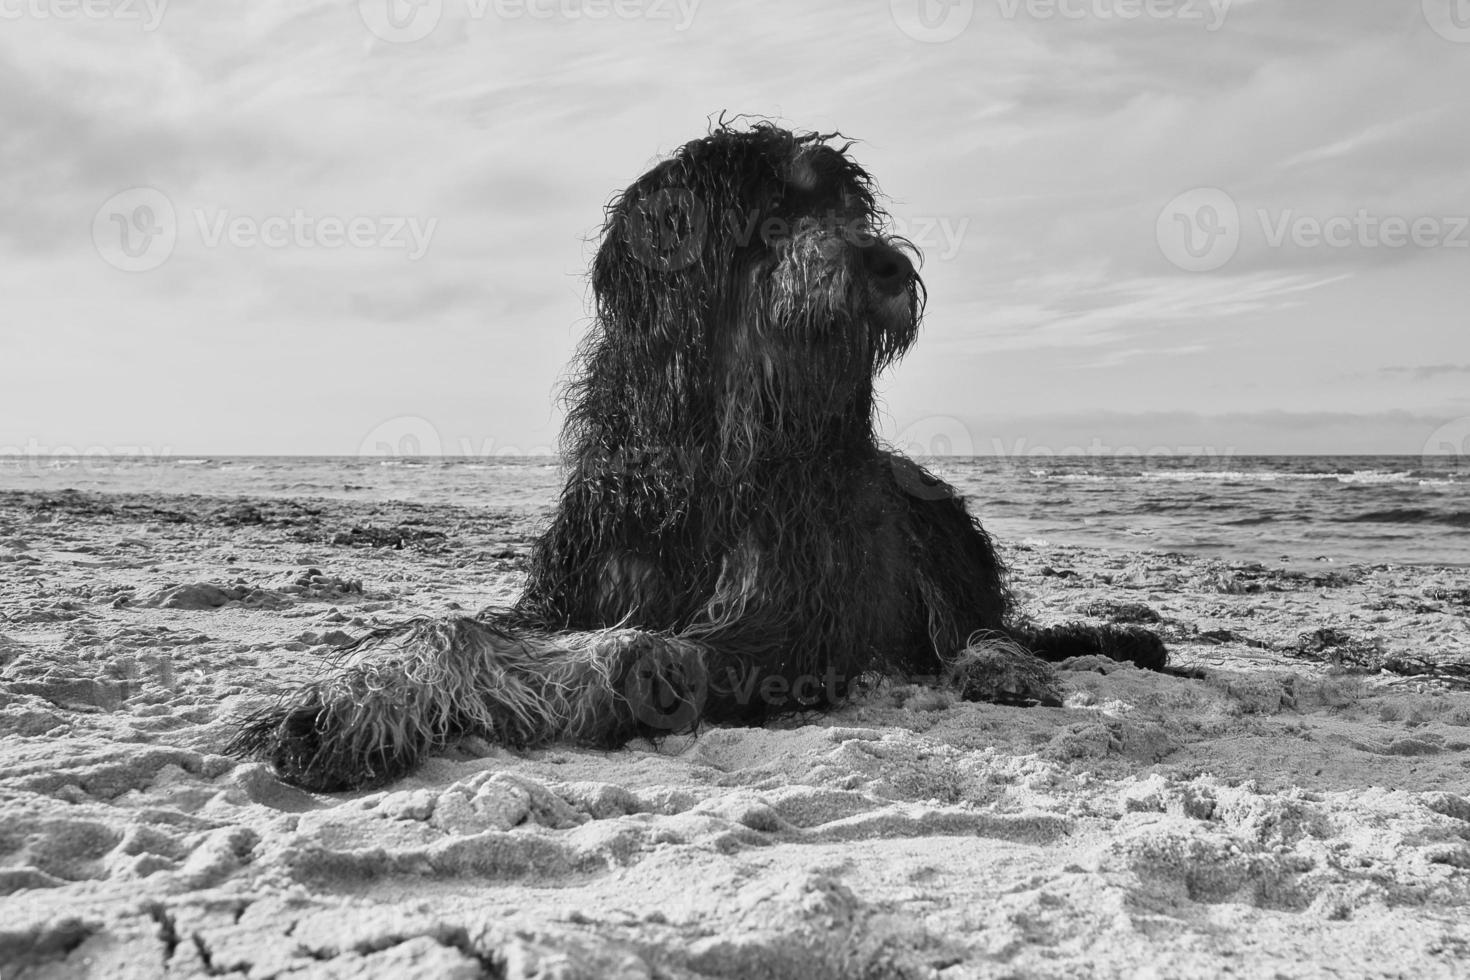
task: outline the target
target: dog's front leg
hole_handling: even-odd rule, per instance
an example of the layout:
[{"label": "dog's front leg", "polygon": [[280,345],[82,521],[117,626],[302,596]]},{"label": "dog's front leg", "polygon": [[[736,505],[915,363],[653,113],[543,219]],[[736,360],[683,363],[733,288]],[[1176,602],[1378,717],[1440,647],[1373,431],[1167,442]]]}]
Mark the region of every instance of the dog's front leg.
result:
[{"label": "dog's front leg", "polygon": [[637,734],[664,735],[693,729],[699,723],[706,683],[705,651],[699,644],[672,636],[629,629],[518,635],[518,631],[474,618],[416,622],[369,637],[352,650],[348,662],[330,676],[302,687],[246,720],[227,750],[234,754],[264,758],[284,780],[313,790],[331,792],[377,785],[406,774],[430,752],[457,735],[474,734],[510,746],[536,745],[562,737],[612,747]]}]

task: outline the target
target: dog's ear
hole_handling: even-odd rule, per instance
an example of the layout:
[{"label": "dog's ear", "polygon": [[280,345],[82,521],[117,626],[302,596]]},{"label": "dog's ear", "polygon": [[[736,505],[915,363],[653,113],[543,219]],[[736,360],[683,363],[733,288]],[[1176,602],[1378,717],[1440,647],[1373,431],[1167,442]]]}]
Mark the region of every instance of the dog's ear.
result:
[{"label": "dog's ear", "polygon": [[791,165],[788,182],[793,189],[803,194],[815,194],[825,187],[830,186],[844,171],[844,162],[840,153],[835,149],[824,144],[812,144],[803,148],[794,158]]},{"label": "dog's ear", "polygon": [[817,136],[792,155],[786,179],[787,186],[792,193],[818,206],[843,204],[867,210],[876,209],[875,193],[870,175],[846,154],[851,143],[838,147],[822,141],[827,137]]},{"label": "dog's ear", "polygon": [[643,333],[663,333],[670,342],[697,343],[697,326],[712,309],[726,302],[736,285],[737,252],[752,242],[752,230],[769,208],[761,203],[773,196],[781,181],[770,168],[742,158],[754,152],[745,140],[728,134],[694,141],[641,177],[608,205],[601,244],[593,267],[593,289],[604,328]]},{"label": "dog's ear", "polygon": [[626,259],[653,273],[664,274],[686,272],[703,261],[712,231],[710,209],[705,199],[694,187],[676,184],[647,189],[631,187],[609,222],[603,250],[624,251]]},{"label": "dog's ear", "polygon": [[691,330],[696,312],[690,298],[708,294],[707,270],[720,267],[710,263],[711,213],[705,199],[693,188],[662,180],[652,180],[657,171],[627,189],[609,206],[601,243],[593,265],[592,282],[598,317],[605,331],[644,341],[687,344],[695,340]]}]

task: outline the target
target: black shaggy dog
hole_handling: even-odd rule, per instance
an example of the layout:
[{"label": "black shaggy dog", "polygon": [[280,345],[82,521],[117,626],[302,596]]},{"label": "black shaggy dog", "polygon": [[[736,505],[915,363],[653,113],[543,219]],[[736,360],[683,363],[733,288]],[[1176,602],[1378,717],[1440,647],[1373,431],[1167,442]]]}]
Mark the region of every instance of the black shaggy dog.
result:
[{"label": "black shaggy dog", "polygon": [[597,321],[582,350],[563,440],[570,470],[557,513],[534,549],[525,591],[513,608],[447,621],[418,621],[367,637],[345,667],[246,720],[231,749],[266,758],[287,781],[329,792],[398,778],[451,737],[471,733],[517,747],[567,738],[610,748],[632,737],[694,730],[701,722],[758,723],[771,715],[832,707],[873,676],[942,678],[968,699],[1059,704],[1055,675],[1043,661],[1092,652],[1161,668],[1167,655],[1157,636],[1140,630],[1076,627],[1034,631],[1016,618],[996,549],[955,492],[909,459],[879,447],[874,432],[874,378],[915,342],[925,293],[903,243],[887,237],[871,178],[830,135],[796,134],[763,122],[742,129],[722,124],[640,177],[610,204],[592,274]]}]

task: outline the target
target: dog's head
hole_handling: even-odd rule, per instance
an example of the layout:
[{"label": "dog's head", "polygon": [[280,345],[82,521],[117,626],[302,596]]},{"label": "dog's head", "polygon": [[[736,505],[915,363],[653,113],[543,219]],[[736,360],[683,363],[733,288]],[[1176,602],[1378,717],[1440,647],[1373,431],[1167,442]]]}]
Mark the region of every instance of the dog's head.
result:
[{"label": "dog's head", "polygon": [[796,134],[763,122],[741,129],[722,126],[705,138],[689,142],[611,201],[592,275],[601,335],[592,338],[588,369],[640,375],[627,383],[683,387],[663,408],[718,427],[712,434],[723,448],[758,450],[754,443],[805,437],[785,451],[801,451],[828,437],[838,417],[871,426],[873,376],[907,350],[916,336],[924,294],[906,243],[888,236],[872,180],[835,135]]}]

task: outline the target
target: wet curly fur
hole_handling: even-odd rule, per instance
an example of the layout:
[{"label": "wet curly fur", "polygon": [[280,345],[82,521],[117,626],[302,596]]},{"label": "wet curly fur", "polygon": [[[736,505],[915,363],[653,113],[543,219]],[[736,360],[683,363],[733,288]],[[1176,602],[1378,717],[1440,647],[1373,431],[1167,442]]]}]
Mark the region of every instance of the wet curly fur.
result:
[{"label": "wet curly fur", "polygon": [[610,203],[592,273],[597,319],[581,350],[563,438],[569,474],[553,521],[535,545],[524,592],[513,608],[447,621],[418,621],[365,638],[341,668],[246,720],[230,748],[267,759],[284,779],[319,791],[349,789],[397,778],[452,737],[471,733],[517,747],[563,738],[607,746],[696,728],[703,721],[758,723],[772,715],[831,707],[874,676],[921,676],[953,685],[967,698],[1026,704],[1058,704],[1058,685],[1044,659],[1097,653],[1160,668],[1167,656],[1158,637],[1143,630],[1073,626],[1036,631],[1017,618],[996,549],[956,492],[912,461],[880,446],[874,437],[874,378],[914,343],[926,297],[906,243],[886,236],[873,182],[833,134],[797,134],[760,122],[750,127],[720,126],[644,174]]}]

